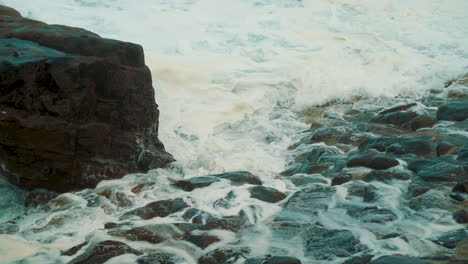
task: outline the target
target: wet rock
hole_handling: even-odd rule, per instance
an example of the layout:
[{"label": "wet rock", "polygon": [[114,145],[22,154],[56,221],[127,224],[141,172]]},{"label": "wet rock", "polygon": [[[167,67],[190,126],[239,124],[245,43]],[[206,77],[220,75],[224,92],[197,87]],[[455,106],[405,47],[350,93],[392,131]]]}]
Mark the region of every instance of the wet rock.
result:
[{"label": "wet rock", "polygon": [[458,154],[457,161],[467,164],[468,164],[468,147],[466,146],[465,146],[459,150]]},{"label": "wet rock", "polygon": [[436,152],[437,150],[437,156],[441,156],[448,155],[452,154],[456,148],[456,146],[446,142],[442,142],[438,144],[437,147]]},{"label": "wet rock", "polygon": [[21,14],[19,12],[12,8],[6,6],[0,5],[0,15],[3,16],[21,17]]},{"label": "wet rock", "polygon": [[315,130],[311,138],[311,142],[314,143],[318,143],[322,142],[326,144],[327,145],[334,145],[337,143],[342,141],[343,140],[339,140],[346,135],[347,131],[345,128],[341,127],[323,127]]},{"label": "wet rock", "polygon": [[389,140],[388,145],[385,149],[386,152],[388,152],[399,155],[409,154],[413,154],[419,156],[427,156],[435,153],[435,148],[432,143],[432,142],[429,138],[421,137],[417,138],[405,139],[396,138],[398,139]]},{"label": "wet rock", "polygon": [[275,256],[268,258],[261,264],[301,264],[302,262],[298,259],[293,257],[281,256]]},{"label": "wet rock", "polygon": [[216,177],[210,176],[203,176],[201,177],[195,177],[184,180],[176,181],[173,185],[185,191],[191,191],[195,189],[200,188],[206,187],[216,182],[220,181],[220,179]]},{"label": "wet rock", "polygon": [[332,178],[331,186],[339,185],[343,184],[352,180],[352,175],[348,174],[342,174],[337,176],[333,178]]},{"label": "wet rock", "polygon": [[179,263],[180,259],[176,256],[168,253],[162,252],[155,252],[157,253],[152,253],[148,255],[139,258],[137,261],[138,264],[175,264]]},{"label": "wet rock", "polygon": [[203,235],[188,234],[184,239],[189,242],[197,246],[202,249],[204,249],[211,245],[212,244],[221,241],[221,240],[219,237],[211,235]]},{"label": "wet rock", "polygon": [[192,223],[202,225],[199,229],[205,230],[218,229],[229,230],[234,232],[238,232],[242,228],[248,225],[249,223],[248,219],[239,215],[240,216],[232,216],[220,218],[214,216],[208,213],[194,208],[190,208],[183,214],[182,218],[187,221],[191,221]]},{"label": "wet rock", "polygon": [[285,194],[275,189],[270,187],[260,186],[253,186],[248,189],[251,194],[251,197],[265,202],[271,203],[275,203],[280,201],[286,198]]},{"label": "wet rock", "polygon": [[363,202],[371,203],[377,201],[379,197],[378,193],[378,189],[375,187],[371,185],[368,185],[364,190],[363,198]]},{"label": "wet rock", "polygon": [[362,207],[354,206],[349,206],[345,208],[347,209],[347,214],[356,219],[359,219],[360,222],[369,223],[385,223],[397,220],[398,218],[396,214],[392,211],[388,209],[375,206]]},{"label": "wet rock", "polygon": [[186,223],[178,223],[176,224],[162,224],[148,225],[140,227],[133,228],[128,230],[123,230],[110,231],[109,234],[113,236],[122,237],[132,241],[144,241],[156,244],[164,241],[170,239],[182,239],[185,234],[201,227],[198,225]]},{"label": "wet rock", "polygon": [[50,191],[43,189],[37,189],[28,193],[28,194],[25,201],[25,206],[28,207],[37,207],[38,205],[42,205],[57,197],[59,194],[55,192]]},{"label": "wet rock", "polygon": [[316,215],[318,212],[327,210],[331,198],[335,193],[335,188],[328,186],[310,186],[300,190],[295,193],[291,196],[287,202],[283,211],[285,214],[289,214],[291,212],[296,212],[301,214],[312,215]]},{"label": "wet rock", "polygon": [[411,104],[407,104],[395,106],[388,109],[383,110],[377,114],[381,115],[385,115],[389,113],[397,112],[401,111],[405,111],[417,105],[416,103],[409,103]]},{"label": "wet rock", "polygon": [[234,172],[229,172],[220,174],[212,175],[210,176],[214,176],[222,179],[226,179],[232,182],[231,183],[231,184],[236,185],[253,184],[251,185],[261,185],[262,183],[258,176],[256,176],[246,171],[236,171]]},{"label": "wet rock", "polygon": [[92,245],[86,249],[85,253],[75,258],[68,263],[71,264],[87,264],[91,263],[96,264],[101,264],[114,257],[119,256],[125,254],[130,254],[141,255],[141,252],[130,247],[124,243],[117,241],[106,240],[106,241],[100,242]]},{"label": "wet rock", "polygon": [[364,245],[359,244],[359,240],[355,238],[351,231],[347,230],[331,230],[318,226],[314,226],[307,229],[303,234],[305,242],[304,241],[305,255],[307,257],[311,257],[318,260],[331,260],[336,257],[347,257],[366,249]]},{"label": "wet rock", "polygon": [[459,210],[453,214],[453,218],[457,223],[464,224],[468,223],[468,211],[466,210]]},{"label": "wet rock", "polygon": [[165,217],[179,211],[189,206],[180,198],[176,199],[163,200],[150,203],[143,207],[138,208],[130,211],[124,214],[120,219],[127,219],[133,216],[138,216],[145,220],[150,219],[156,217]]},{"label": "wet rock", "polygon": [[468,99],[460,99],[458,100],[452,100],[446,104],[443,105],[438,108],[437,113],[437,120],[459,121],[463,121],[468,118]]},{"label": "wet rock", "polygon": [[444,162],[442,162],[425,168],[419,171],[416,175],[418,178],[424,181],[437,182],[457,182],[467,180],[468,176],[467,172],[463,166],[456,165]]},{"label": "wet rock", "polygon": [[76,254],[79,250],[88,244],[88,242],[84,242],[67,250],[60,255],[63,255],[68,256],[72,256]]},{"label": "wet rock", "polygon": [[1,12],[8,15],[0,16],[0,54],[12,54],[3,57],[0,66],[0,146],[0,173],[15,185],[28,189],[44,188],[61,193],[86,188],[94,188],[101,180],[116,179],[130,173],[143,172],[164,166],[174,160],[165,150],[158,138],[159,112],[155,101],[150,70],[145,66],[143,50],[140,45],[100,37],[96,34],[83,29],[58,25],[51,25],[19,16],[16,11],[3,7]]},{"label": "wet rock", "polygon": [[468,193],[468,181],[463,181],[458,183],[453,187],[452,192],[459,193]]},{"label": "wet rock", "polygon": [[6,222],[0,223],[0,234],[8,234],[12,235],[20,231],[20,227],[16,221],[12,220]]},{"label": "wet rock", "polygon": [[410,208],[417,211],[424,210],[430,208],[437,208],[445,210],[451,210],[454,205],[451,199],[448,198],[445,191],[435,189],[431,189],[426,192],[418,196],[411,199],[408,204]]},{"label": "wet rock", "polygon": [[460,260],[464,260],[465,262],[466,263],[468,259],[468,240],[465,241],[458,244],[455,250],[455,257]]},{"label": "wet rock", "polygon": [[289,178],[293,184],[294,183],[297,186],[301,186],[309,184],[316,183],[326,184],[328,183],[326,179],[325,179],[319,175],[304,175],[298,174],[300,175],[295,175]]},{"label": "wet rock", "polygon": [[460,230],[456,230],[445,233],[434,240],[432,241],[434,242],[445,247],[450,248],[454,248],[458,245],[457,244],[468,239],[468,232],[464,229],[458,229]]},{"label": "wet rock", "polygon": [[347,161],[346,165],[349,167],[355,167],[359,166],[366,167],[379,170],[384,170],[398,165],[400,163],[396,159],[388,157],[376,151],[372,150],[368,150],[363,152],[356,152],[350,155]]},{"label": "wet rock", "polygon": [[342,263],[343,264],[369,264],[373,256],[367,255],[363,255],[365,256],[359,256],[353,257],[350,259]]},{"label": "wet rock", "polygon": [[97,194],[106,198],[111,202],[114,204],[119,207],[129,207],[133,205],[133,201],[124,193],[120,191],[114,189],[110,187],[107,187],[100,190],[98,190]]},{"label": "wet rock", "polygon": [[241,259],[245,255],[249,253],[251,251],[247,248],[219,248],[207,253],[207,254],[201,257],[198,261],[199,264],[209,264],[230,263],[235,263],[235,261]]},{"label": "wet rock", "polygon": [[421,128],[423,128],[432,127],[436,122],[436,121],[432,116],[425,114],[421,115],[420,115],[410,121],[409,122],[408,126],[411,130],[415,131]]},{"label": "wet rock", "polygon": [[382,240],[396,238],[400,238],[407,242],[408,242],[408,240],[406,236],[402,234],[396,233],[392,233],[385,235],[380,238]]},{"label": "wet rock", "polygon": [[313,145],[309,147],[308,146],[308,151],[301,154],[295,157],[296,162],[310,163],[314,164],[318,163],[320,158],[325,155],[335,155],[340,154],[340,152],[337,148],[333,147],[330,147],[319,144],[320,145]]},{"label": "wet rock", "polygon": [[412,171],[417,173],[418,172],[429,167],[437,164],[443,161],[435,159],[433,159],[431,160],[412,160],[408,162],[408,169]]},{"label": "wet rock", "polygon": [[462,195],[458,194],[450,194],[449,197],[456,201],[461,202],[463,202],[465,199]]},{"label": "wet rock", "polygon": [[139,184],[131,189],[131,192],[138,194],[145,190],[147,190],[157,184],[153,182],[145,182],[147,183],[143,183]]},{"label": "wet rock", "polygon": [[391,124],[397,126],[397,127],[401,127],[406,124],[410,122],[413,118],[417,118],[418,114],[414,112],[392,112],[382,115],[378,116],[370,120],[370,122],[377,123]]},{"label": "wet rock", "polygon": [[286,176],[290,176],[301,173],[304,174],[312,174],[321,173],[327,170],[330,166],[331,165],[323,164],[318,164],[308,163],[306,164],[301,164],[295,167],[286,170],[280,173],[281,175]]},{"label": "wet rock", "polygon": [[402,180],[409,180],[411,177],[411,175],[406,173],[400,172],[383,171],[379,170],[374,170],[367,174],[363,179],[363,181],[369,182],[374,181],[384,181],[382,182],[393,180],[391,179]]},{"label": "wet rock", "polygon": [[410,257],[404,256],[382,256],[370,262],[370,264],[419,264],[430,264],[430,262],[428,261]]}]

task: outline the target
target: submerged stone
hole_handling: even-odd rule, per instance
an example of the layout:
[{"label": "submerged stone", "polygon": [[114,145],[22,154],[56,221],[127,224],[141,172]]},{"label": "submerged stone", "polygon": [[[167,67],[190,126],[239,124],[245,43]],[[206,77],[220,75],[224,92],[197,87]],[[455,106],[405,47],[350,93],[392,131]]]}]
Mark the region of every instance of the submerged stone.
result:
[{"label": "submerged stone", "polygon": [[450,101],[446,104],[440,106],[437,111],[437,118],[438,120],[459,121],[463,121],[468,118],[468,98],[466,99],[452,100]]},{"label": "submerged stone", "polygon": [[241,185],[248,184],[257,185],[261,185],[262,183],[259,177],[254,175],[251,173],[247,171],[237,171],[233,172],[229,172],[220,174],[212,175],[211,176],[229,180],[234,185]]},{"label": "submerged stone", "polygon": [[383,256],[371,261],[370,264],[419,264],[430,264],[430,262],[428,261],[416,258],[404,256]]},{"label": "submerged stone", "polygon": [[206,187],[216,182],[220,181],[220,179],[216,177],[210,176],[204,176],[200,177],[195,177],[175,182],[173,185],[185,191],[191,191],[195,189],[200,188]]},{"label": "submerged stone", "polygon": [[248,189],[251,194],[251,197],[265,202],[271,203],[275,203],[280,201],[286,198],[285,194],[275,189],[270,187],[260,186],[253,186]]},{"label": "submerged stone", "polygon": [[127,219],[133,216],[138,216],[145,220],[150,219],[156,217],[165,217],[179,211],[189,206],[180,198],[175,199],[163,200],[150,203],[144,206],[130,211],[124,214],[120,219]]},{"label": "submerged stone", "polygon": [[96,264],[100,264],[104,263],[110,259],[114,257],[119,256],[124,254],[128,254],[141,255],[141,252],[130,247],[124,243],[117,241],[108,240],[101,242],[89,246],[83,254],[75,258],[68,263],[71,264],[89,264],[91,263]]},{"label": "submerged stone", "polygon": [[366,167],[379,170],[384,170],[398,165],[400,163],[396,159],[389,157],[372,150],[368,150],[363,152],[356,152],[350,155],[347,161],[346,165],[349,167],[355,167],[359,166]]}]

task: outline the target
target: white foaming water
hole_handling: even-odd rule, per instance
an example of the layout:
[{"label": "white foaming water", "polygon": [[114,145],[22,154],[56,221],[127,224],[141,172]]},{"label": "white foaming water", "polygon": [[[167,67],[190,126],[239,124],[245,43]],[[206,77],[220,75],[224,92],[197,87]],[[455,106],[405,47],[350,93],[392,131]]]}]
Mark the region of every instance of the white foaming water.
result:
[{"label": "white foaming water", "polygon": [[[468,66],[468,2],[464,0],[381,0],[296,0],[75,0],[0,0],[0,3],[16,8],[25,16],[54,24],[62,24],[86,28],[103,36],[142,44],[145,50],[146,62],[152,71],[160,112],[160,136],[167,149],[178,161],[180,172],[159,169],[144,175],[129,175],[121,180],[101,183],[97,189],[110,186],[129,195],[136,206],[160,199],[182,197],[198,208],[219,216],[236,215],[240,210],[254,206],[251,218],[265,219],[279,211],[280,207],[250,198],[244,187],[232,187],[224,181],[188,194],[168,186],[173,179],[237,170],[247,170],[260,176],[265,184],[290,194],[296,189],[276,176],[288,162],[285,150],[307,126],[297,117],[297,113],[312,105],[356,95],[393,97],[400,94],[417,95],[465,72]],[[32,242],[27,252],[44,252],[28,259],[29,263],[60,263],[69,259],[59,256],[58,249],[65,249],[87,240],[107,237],[100,230],[105,222],[116,221],[122,212],[114,205],[86,206],[92,199],[94,190],[85,190],[69,198],[71,206],[51,213],[33,213],[21,220],[22,230],[16,235]],[[338,224],[353,231],[368,246],[376,242],[375,237],[357,223],[348,224],[330,221],[330,225]],[[245,244],[267,253],[268,228],[258,225],[259,235]],[[159,185],[139,196],[129,192],[137,183],[157,181]],[[212,204],[232,191],[237,195],[230,208],[213,208]],[[400,253],[417,255],[422,253],[402,245],[397,238],[391,246],[399,248]],[[134,256],[124,255],[108,263],[126,263],[134,261]],[[343,213],[337,208],[323,218],[337,219]],[[176,221],[180,215],[173,218],[150,220],[156,223]],[[346,198],[346,192],[337,193],[333,204]],[[182,251],[182,244],[166,246],[175,252]],[[394,200],[385,200],[384,204],[397,210]],[[4,261],[12,261],[20,257],[11,254]],[[232,234],[223,234],[227,241],[232,241]],[[17,205],[11,215],[19,215]],[[404,219],[409,223],[416,223],[417,219]],[[386,245],[374,244],[377,250]],[[293,255],[300,249],[290,249]],[[188,264],[194,259],[185,257]],[[197,250],[192,256],[203,254]],[[11,241],[0,238],[0,243]],[[52,218],[55,224],[49,227]]]}]

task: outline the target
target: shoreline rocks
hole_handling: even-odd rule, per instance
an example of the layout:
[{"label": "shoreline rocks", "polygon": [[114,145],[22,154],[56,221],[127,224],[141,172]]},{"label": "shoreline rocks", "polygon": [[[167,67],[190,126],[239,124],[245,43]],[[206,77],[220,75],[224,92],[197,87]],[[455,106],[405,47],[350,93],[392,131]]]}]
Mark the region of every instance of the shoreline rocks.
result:
[{"label": "shoreline rocks", "polygon": [[0,5],[0,174],[5,176],[12,183],[26,189],[44,188],[58,192],[64,192],[94,187],[102,180],[119,178],[129,173],[143,172],[164,166],[174,160],[158,139],[158,107],[155,101],[150,70],[145,66],[142,46],[136,44],[103,38],[87,30],[59,25],[50,25],[23,17],[12,9]]}]

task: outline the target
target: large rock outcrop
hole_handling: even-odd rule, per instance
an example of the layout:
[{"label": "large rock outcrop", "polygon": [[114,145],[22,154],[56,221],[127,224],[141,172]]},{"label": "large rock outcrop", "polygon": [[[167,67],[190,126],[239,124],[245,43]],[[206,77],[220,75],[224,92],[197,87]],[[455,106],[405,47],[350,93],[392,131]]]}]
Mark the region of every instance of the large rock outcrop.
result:
[{"label": "large rock outcrop", "polygon": [[0,174],[9,179],[12,183],[25,188],[45,188],[61,192],[95,186],[100,180],[118,178],[133,172],[145,172],[150,169],[164,166],[174,159],[166,152],[158,137],[158,120],[159,114],[152,85],[151,73],[145,65],[142,46],[136,44],[103,38],[83,29],[59,25],[50,25],[23,17],[13,9],[0,6]]}]

